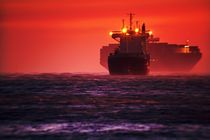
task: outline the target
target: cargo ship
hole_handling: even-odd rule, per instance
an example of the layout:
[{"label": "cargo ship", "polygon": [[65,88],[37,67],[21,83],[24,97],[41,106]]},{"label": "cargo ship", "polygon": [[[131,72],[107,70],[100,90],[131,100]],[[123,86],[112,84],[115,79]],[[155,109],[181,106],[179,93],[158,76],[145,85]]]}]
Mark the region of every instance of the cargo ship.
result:
[{"label": "cargo ship", "polygon": [[109,70],[109,74],[148,74],[149,71],[154,72],[188,72],[198,63],[202,56],[202,54],[198,46],[189,45],[189,40],[184,44],[172,44],[164,42],[160,42],[158,38],[153,35],[152,31],[145,29],[145,25],[144,22],[140,30],[139,22],[136,22],[135,28],[132,23],[133,15],[134,14],[130,14],[130,26],[128,30],[123,21],[123,23],[121,31],[114,31],[110,32],[110,36],[118,42],[110,45],[104,46],[100,49],[100,63],[105,69]]}]

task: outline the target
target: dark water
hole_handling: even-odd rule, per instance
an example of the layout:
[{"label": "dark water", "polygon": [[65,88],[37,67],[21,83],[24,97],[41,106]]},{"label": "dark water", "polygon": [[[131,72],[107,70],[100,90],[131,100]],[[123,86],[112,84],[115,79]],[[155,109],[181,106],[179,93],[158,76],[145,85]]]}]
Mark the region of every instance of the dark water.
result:
[{"label": "dark water", "polygon": [[81,139],[96,140],[100,139],[111,140],[122,140],[155,139],[159,140],[172,139],[210,139],[210,76],[187,75],[187,76],[180,75],[164,76],[159,75],[141,76],[121,76],[69,74],[51,74],[21,75],[14,74],[12,75],[0,75],[0,139],[31,139]]}]

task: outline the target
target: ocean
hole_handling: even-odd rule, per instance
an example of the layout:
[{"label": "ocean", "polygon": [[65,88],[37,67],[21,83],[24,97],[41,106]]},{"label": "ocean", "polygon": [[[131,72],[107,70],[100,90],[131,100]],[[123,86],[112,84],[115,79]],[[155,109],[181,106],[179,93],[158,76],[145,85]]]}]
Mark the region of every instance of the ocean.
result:
[{"label": "ocean", "polygon": [[171,75],[128,76],[111,76],[104,74],[72,74],[68,73],[58,74],[49,74],[5,74],[0,76],[0,140],[50,140],[54,139],[63,140],[81,140],[85,139],[90,140],[154,140],[174,140],[178,139],[183,140],[190,139],[195,140],[199,139],[210,140],[210,76],[206,75],[183,75],[179,74]]}]

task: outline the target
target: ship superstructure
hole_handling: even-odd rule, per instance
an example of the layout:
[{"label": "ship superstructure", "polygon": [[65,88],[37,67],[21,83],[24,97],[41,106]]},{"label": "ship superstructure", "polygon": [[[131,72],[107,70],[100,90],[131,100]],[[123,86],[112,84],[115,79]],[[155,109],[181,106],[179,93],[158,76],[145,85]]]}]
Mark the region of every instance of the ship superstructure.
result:
[{"label": "ship superstructure", "polygon": [[107,69],[108,69],[111,74],[146,74],[150,71],[155,72],[187,72],[191,70],[199,61],[201,59],[202,55],[198,46],[189,45],[189,40],[184,44],[172,44],[164,42],[159,42],[159,38],[154,37],[152,31],[146,30],[144,23],[140,30],[138,22],[136,22],[136,26],[133,28],[132,19],[132,14],[130,14],[130,28],[128,29],[125,25],[123,19],[123,25],[121,31],[114,31],[109,34],[119,43],[110,44],[107,46],[103,46],[100,50],[100,64]]},{"label": "ship superstructure", "polygon": [[123,19],[123,25],[121,31],[114,31],[110,32],[110,36],[119,43],[119,44],[114,51],[114,52],[109,54],[108,59],[108,65],[109,73],[112,74],[148,74],[149,70],[149,65],[150,59],[149,55],[147,51],[147,44],[149,37],[149,31],[147,31],[144,22],[141,26],[141,30],[140,27],[139,22],[136,22],[135,28],[133,25],[133,14],[129,14],[130,18],[130,22],[129,29],[125,24]]}]

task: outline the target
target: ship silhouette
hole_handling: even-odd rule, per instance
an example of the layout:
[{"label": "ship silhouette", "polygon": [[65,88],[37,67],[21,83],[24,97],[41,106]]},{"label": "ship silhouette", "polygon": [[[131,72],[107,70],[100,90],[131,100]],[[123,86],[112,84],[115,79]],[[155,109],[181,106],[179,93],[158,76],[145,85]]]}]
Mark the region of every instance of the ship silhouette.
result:
[{"label": "ship silhouette", "polygon": [[134,27],[133,25],[133,14],[129,14],[130,18],[130,22],[129,29],[125,24],[123,19],[123,25],[120,31],[113,31],[109,33],[111,37],[119,43],[111,44],[107,46],[103,46],[100,50],[100,63],[104,68],[108,69],[111,75],[132,74],[139,74],[144,75],[149,73],[149,71],[156,72],[187,72],[191,70],[198,62],[201,59],[202,55],[198,46],[190,46],[188,40],[186,44],[171,44],[163,42],[159,42],[160,39],[155,37],[150,30],[146,30],[144,22],[141,27],[141,29],[138,21]]}]

